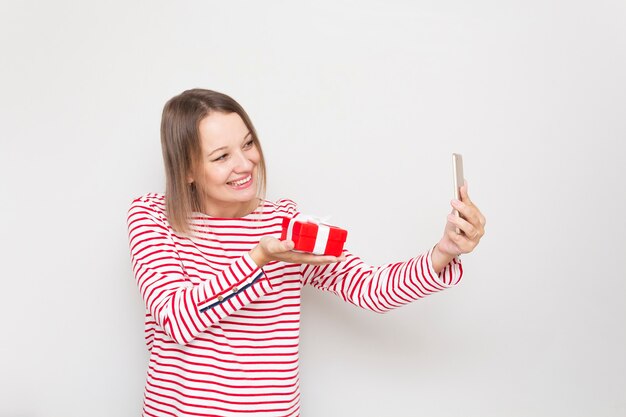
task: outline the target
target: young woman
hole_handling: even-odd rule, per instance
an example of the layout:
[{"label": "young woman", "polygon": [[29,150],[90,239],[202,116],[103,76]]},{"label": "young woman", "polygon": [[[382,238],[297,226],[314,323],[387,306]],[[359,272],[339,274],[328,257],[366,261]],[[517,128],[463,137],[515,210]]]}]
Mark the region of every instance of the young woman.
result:
[{"label": "young woman", "polygon": [[[167,102],[162,115],[161,136],[166,173],[166,194],[148,194],[133,201],[127,216],[132,264],[137,283],[146,307],[146,340],[150,355],[144,399],[143,416],[298,416],[300,402],[298,356],[301,287],[308,284],[331,293],[360,307],[381,313],[457,284],[463,273],[458,255],[471,252],[484,234],[485,218],[468,197],[466,185],[462,189],[462,201],[453,201],[451,205],[463,215],[464,220],[449,214],[443,237],[431,250],[407,261],[372,267],[345,249],[340,257],[314,255],[292,251],[294,242],[279,240],[283,218],[298,216],[297,204],[287,199],[270,202],[261,198],[265,191],[265,164],[260,143],[252,123],[242,107],[230,97],[213,91],[194,89],[182,93]],[[464,233],[456,234],[456,226]]]}]

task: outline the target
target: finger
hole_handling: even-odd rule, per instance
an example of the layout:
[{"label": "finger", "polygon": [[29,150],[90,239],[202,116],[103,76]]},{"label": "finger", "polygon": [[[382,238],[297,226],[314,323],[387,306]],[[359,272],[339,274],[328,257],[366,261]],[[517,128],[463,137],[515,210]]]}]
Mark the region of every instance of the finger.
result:
[{"label": "finger", "polygon": [[291,240],[287,240],[282,242],[282,246],[285,251],[291,251],[295,247],[295,243]]},{"label": "finger", "polygon": [[339,257],[326,255],[318,255],[304,252],[289,250],[291,251],[280,252],[272,254],[277,260],[281,261],[294,263],[313,264],[324,264],[335,263],[346,259],[344,254],[342,253]]},{"label": "finger", "polygon": [[[299,257],[301,258],[303,262],[308,263],[324,263],[322,264],[331,263],[335,263],[340,261],[341,259],[340,257],[325,255],[318,255],[302,253],[298,253]],[[342,258],[345,259],[345,257]]]},{"label": "finger", "polygon": [[478,223],[479,224],[484,228],[484,227],[486,224],[486,219],[485,217],[480,210],[476,205],[472,205],[471,208],[471,209],[475,211],[475,215]]},{"label": "finger", "polygon": [[481,224],[483,228],[483,230],[486,225],[486,219],[482,213],[481,214],[479,210],[479,216],[480,224]]},{"label": "finger", "polygon": [[468,240],[465,236],[461,234],[457,234],[456,232],[453,227],[453,229],[447,231],[447,238],[452,242],[455,252],[459,254],[465,253],[464,250],[464,243]]},{"label": "finger", "polygon": [[453,208],[459,212],[462,217],[476,227],[480,226],[480,221],[479,212],[476,208],[458,200],[451,200],[451,204]]},{"label": "finger", "polygon": [[449,222],[453,224],[457,227],[464,233],[466,237],[470,238],[470,240],[474,240],[479,237],[480,233],[473,225],[466,220],[460,217],[450,214],[447,218]]},{"label": "finger", "polygon": [[290,262],[302,264],[318,265],[322,265],[336,263],[342,260],[338,257],[333,256],[329,256],[313,255],[293,252],[289,254],[291,259]]},{"label": "finger", "polygon": [[475,247],[477,246],[478,242],[471,240],[466,236],[462,234],[457,234],[453,231],[448,231],[447,236],[453,242],[454,246],[458,249],[458,254],[466,254],[472,252]]},{"label": "finger", "polygon": [[345,254],[338,257],[334,256],[323,255],[303,254],[299,254],[303,256],[304,263],[319,264],[327,264],[340,262],[345,260]]},{"label": "finger", "polygon": [[477,220],[475,221],[477,222],[471,222],[475,225],[476,225],[480,224],[483,228],[486,224],[486,219],[485,217],[477,206],[472,202],[468,207],[472,210],[473,210],[475,214],[471,217]]},{"label": "finger", "polygon": [[467,181],[466,179],[464,184],[460,189],[460,193],[461,201],[469,205],[473,205],[472,201],[469,196],[468,191],[468,186]]},{"label": "finger", "polygon": [[294,242],[290,240],[281,241],[276,239],[268,242],[267,247],[268,252],[274,255],[291,251],[294,247]]}]

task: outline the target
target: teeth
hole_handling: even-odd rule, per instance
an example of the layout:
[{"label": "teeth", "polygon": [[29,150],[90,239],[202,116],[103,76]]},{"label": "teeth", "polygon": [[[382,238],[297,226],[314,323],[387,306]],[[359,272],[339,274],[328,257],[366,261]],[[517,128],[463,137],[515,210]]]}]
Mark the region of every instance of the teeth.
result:
[{"label": "teeth", "polygon": [[241,180],[229,182],[231,183],[228,183],[236,186],[239,186],[244,184],[250,181],[251,179],[251,175],[249,175],[249,176]]}]

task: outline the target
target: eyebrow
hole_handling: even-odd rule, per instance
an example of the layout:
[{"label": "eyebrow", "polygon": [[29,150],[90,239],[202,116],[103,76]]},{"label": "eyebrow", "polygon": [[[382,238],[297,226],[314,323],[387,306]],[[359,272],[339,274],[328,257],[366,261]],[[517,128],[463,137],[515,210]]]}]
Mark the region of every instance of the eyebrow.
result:
[{"label": "eyebrow", "polygon": [[[207,155],[210,156],[216,152],[222,150],[229,148],[226,146],[222,146],[212,151]],[[244,136],[243,140],[245,141],[250,135],[251,137],[251,132],[250,131]]]}]

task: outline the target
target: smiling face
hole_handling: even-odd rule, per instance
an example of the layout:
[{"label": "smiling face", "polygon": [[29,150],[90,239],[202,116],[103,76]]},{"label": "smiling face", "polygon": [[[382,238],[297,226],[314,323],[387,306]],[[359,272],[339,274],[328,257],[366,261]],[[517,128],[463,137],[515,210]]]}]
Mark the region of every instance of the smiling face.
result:
[{"label": "smiling face", "polygon": [[214,111],[200,121],[198,130],[201,148],[201,156],[196,168],[188,177],[188,182],[192,182],[198,190],[201,197],[203,212],[213,217],[240,217],[248,214],[257,207],[258,166],[261,159],[261,155],[251,133],[242,119],[237,113],[226,113]]}]

